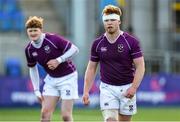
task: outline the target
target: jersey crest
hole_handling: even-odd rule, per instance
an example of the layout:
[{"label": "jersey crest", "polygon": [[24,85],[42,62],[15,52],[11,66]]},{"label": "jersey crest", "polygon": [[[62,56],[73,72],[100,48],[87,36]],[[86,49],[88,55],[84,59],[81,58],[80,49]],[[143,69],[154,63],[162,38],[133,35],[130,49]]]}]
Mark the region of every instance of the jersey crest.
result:
[{"label": "jersey crest", "polygon": [[44,49],[46,53],[50,53],[51,51],[49,46],[47,45],[43,47],[45,48]]},{"label": "jersey crest", "polygon": [[120,52],[120,53],[124,51],[124,45],[122,44],[118,44],[118,52]]}]

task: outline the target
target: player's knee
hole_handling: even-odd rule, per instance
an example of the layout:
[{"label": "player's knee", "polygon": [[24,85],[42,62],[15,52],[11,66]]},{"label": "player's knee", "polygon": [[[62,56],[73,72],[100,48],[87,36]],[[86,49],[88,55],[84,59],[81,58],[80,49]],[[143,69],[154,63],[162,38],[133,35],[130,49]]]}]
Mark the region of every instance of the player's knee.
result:
[{"label": "player's knee", "polygon": [[106,119],[106,122],[117,122],[117,119],[115,118],[110,117]]},{"label": "player's knee", "polygon": [[70,116],[62,116],[63,121],[71,121],[72,119],[72,117]]},{"label": "player's knee", "polygon": [[45,108],[42,108],[41,113],[41,118],[44,119],[50,119],[52,113],[49,109]]},{"label": "player's knee", "polygon": [[65,121],[71,121],[72,119],[72,115],[69,113],[62,113],[62,119]]},{"label": "player's knee", "polygon": [[118,110],[103,110],[102,113],[105,121],[108,122],[117,122],[118,120]]},{"label": "player's knee", "polygon": [[49,114],[50,112],[50,110],[46,108],[42,108],[41,113],[44,114]]},{"label": "player's knee", "polygon": [[71,121],[72,120],[72,116],[70,115],[62,115],[63,122],[64,121]]}]

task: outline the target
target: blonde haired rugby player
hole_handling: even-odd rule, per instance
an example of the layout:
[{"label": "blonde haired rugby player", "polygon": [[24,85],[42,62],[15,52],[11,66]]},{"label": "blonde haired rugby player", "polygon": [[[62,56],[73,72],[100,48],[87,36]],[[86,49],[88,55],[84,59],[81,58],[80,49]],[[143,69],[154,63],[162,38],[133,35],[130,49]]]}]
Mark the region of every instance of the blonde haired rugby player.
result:
[{"label": "blonde haired rugby player", "polygon": [[95,77],[98,64],[100,64],[100,74],[101,78],[100,91],[100,105],[104,119],[104,121],[108,122],[131,121],[132,115],[136,113],[137,110],[136,105],[136,92],[140,84],[143,77],[145,71],[144,60],[142,52],[138,40],[126,32],[120,31],[120,26],[121,22],[120,17],[122,13],[119,7],[111,5],[107,5],[104,9],[102,13],[102,18],[105,30],[105,33],[103,34],[94,41],[91,48],[91,54],[90,58],[85,74],[84,88],[83,99],[84,104],[87,105],[90,103],[89,96],[89,91],[91,88]]},{"label": "blonde haired rugby player", "polygon": [[[37,97],[42,105],[41,114],[41,121],[44,122],[49,122],[51,119],[54,110],[59,99],[61,100],[61,115],[63,120],[67,122],[72,122],[73,120],[72,114],[73,104],[74,99],[78,99],[78,91],[77,80],[78,75],[75,67],[73,63],[72,62],[71,57],[78,53],[78,48],[73,44],[69,41],[65,39],[61,36],[53,33],[47,33],[43,32],[43,18],[35,16],[31,17],[30,16],[25,25],[30,42],[29,43],[25,49],[26,58],[27,60],[27,64],[29,68],[30,76],[34,88],[34,92]],[[39,75],[37,67],[37,63],[41,65],[45,70],[47,73],[47,75],[44,80],[45,84],[43,89],[43,93],[41,94],[39,90]]]}]

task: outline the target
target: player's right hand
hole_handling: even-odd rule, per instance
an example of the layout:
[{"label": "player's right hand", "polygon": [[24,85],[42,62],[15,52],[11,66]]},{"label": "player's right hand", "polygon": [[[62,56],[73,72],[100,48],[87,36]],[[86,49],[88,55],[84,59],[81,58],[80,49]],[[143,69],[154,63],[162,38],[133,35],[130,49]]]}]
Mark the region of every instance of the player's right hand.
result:
[{"label": "player's right hand", "polygon": [[89,105],[90,104],[89,95],[90,94],[83,94],[82,100],[84,105]]},{"label": "player's right hand", "polygon": [[60,64],[57,59],[52,59],[48,61],[47,64],[48,68],[52,70],[55,70],[58,66]]},{"label": "player's right hand", "polygon": [[34,91],[35,94],[38,99],[38,100],[40,103],[41,105],[42,103],[42,102],[44,99],[40,91],[36,90],[38,91]]}]

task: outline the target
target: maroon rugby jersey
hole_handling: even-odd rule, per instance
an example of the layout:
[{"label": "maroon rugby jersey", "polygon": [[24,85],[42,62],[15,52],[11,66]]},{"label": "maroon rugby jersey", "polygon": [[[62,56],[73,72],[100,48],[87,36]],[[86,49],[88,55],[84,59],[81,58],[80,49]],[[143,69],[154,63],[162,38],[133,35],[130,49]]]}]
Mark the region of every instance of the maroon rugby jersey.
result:
[{"label": "maroon rugby jersey", "polygon": [[133,59],[140,57],[142,57],[142,52],[140,48],[139,41],[132,36],[127,33],[124,32],[124,33],[120,35],[114,43],[109,43],[109,42],[104,34],[95,40],[92,45],[91,50],[91,55],[90,60],[94,62],[99,62],[100,64],[100,71],[101,81],[108,84],[115,85],[120,86],[118,85],[123,85],[127,84],[132,83],[134,76],[135,68],[133,63]]},{"label": "maroon rugby jersey", "polygon": [[58,57],[62,55],[71,47],[72,43],[69,41],[58,35],[54,34],[45,33],[45,37],[43,40],[43,42],[40,48],[37,48],[33,46],[32,41],[29,43],[25,49],[26,58],[27,60],[27,64],[29,67],[33,67],[34,66],[38,63],[42,66],[49,75],[53,77],[61,77],[71,73],[75,71],[76,69],[75,67],[70,60],[67,61],[60,64],[59,65],[55,70],[50,70],[47,65],[47,62],[52,59],[56,59]]}]

